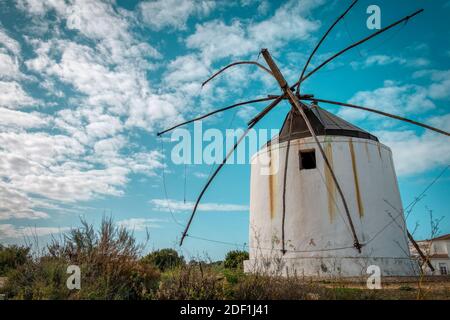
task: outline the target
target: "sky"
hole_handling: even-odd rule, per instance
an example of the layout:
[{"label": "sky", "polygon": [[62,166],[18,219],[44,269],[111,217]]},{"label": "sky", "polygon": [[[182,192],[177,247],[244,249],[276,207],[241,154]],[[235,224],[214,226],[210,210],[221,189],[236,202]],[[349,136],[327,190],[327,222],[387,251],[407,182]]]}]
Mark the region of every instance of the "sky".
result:
[{"label": "sky", "polygon": [[[42,246],[52,237],[80,225],[80,218],[98,226],[103,216],[112,216],[115,222],[132,230],[141,242],[149,232],[148,250],[167,247],[175,248],[187,257],[206,256],[220,260],[229,249],[244,249],[248,240],[249,218],[249,165],[226,165],[206,194],[185,243],[180,249],[177,244],[194,202],[213,166],[205,164],[176,165],[171,161],[170,150],[174,145],[168,134],[159,139],[155,133],[179,122],[237,102],[279,93],[280,89],[268,75],[253,66],[238,66],[202,88],[201,83],[220,67],[237,60],[263,60],[258,54],[262,47],[269,49],[289,83],[295,83],[310,52],[331,23],[349,5],[350,1],[301,0],[282,1],[252,0],[230,1],[187,0],[126,1],[54,0],[0,0],[0,244],[22,244],[32,238]],[[450,130],[450,1],[397,0],[389,1],[361,0],[334,29],[312,60],[310,70],[337,51],[376,31],[367,29],[367,6],[376,4],[381,8],[381,28],[422,7],[426,10],[419,16],[344,54],[302,84],[303,92],[322,98],[364,105]],[[407,207],[438,175],[442,174],[415,206],[407,221],[416,238],[422,239],[430,236],[430,211],[435,219],[442,217],[439,233],[450,233],[450,167],[450,146],[448,138],[405,123],[360,111],[326,106],[331,111],[375,135],[392,150],[403,203]],[[215,115],[203,123],[203,127],[224,131],[228,128],[244,128],[247,121],[266,105],[260,103]],[[258,124],[259,128],[279,128],[289,107],[284,102]]]}]

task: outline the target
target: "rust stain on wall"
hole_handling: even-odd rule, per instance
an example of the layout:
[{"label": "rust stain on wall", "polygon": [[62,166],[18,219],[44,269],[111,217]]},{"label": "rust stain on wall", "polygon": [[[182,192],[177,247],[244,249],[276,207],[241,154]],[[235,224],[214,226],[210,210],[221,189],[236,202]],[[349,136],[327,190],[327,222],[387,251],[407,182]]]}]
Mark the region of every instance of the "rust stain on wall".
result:
[{"label": "rust stain on wall", "polygon": [[357,199],[358,208],[360,217],[364,216],[364,207],[362,202],[360,190],[359,186],[359,182],[357,169],[356,158],[352,139],[349,140],[349,145],[352,163],[352,167],[354,179],[356,195]]},{"label": "rust stain on wall", "polygon": [[[335,214],[335,198],[336,188],[330,171],[328,167],[326,165],[325,167],[325,173],[326,187],[328,191],[328,210],[330,222],[334,222],[333,221]],[[332,168],[333,168],[333,158],[332,145],[329,141],[325,145],[325,151],[324,149],[326,156],[327,157]]]},{"label": "rust stain on wall", "polygon": [[382,160],[381,147],[380,143],[377,143],[377,146],[380,159]]},{"label": "rust stain on wall", "polygon": [[389,156],[391,166],[393,181],[394,179],[393,183],[396,189],[396,192],[399,193],[400,193],[398,183],[397,176],[395,170],[395,168],[392,156],[390,158]]},{"label": "rust stain on wall", "polygon": [[271,148],[269,148],[269,166],[270,170],[268,178],[269,180],[269,199],[270,217],[272,220],[275,215],[275,211],[276,193],[276,179],[274,170],[273,166],[273,161]]},{"label": "rust stain on wall", "polygon": [[365,150],[368,160],[369,164],[371,160],[370,155],[369,149],[368,146],[368,142],[366,142],[368,141],[364,142]]}]

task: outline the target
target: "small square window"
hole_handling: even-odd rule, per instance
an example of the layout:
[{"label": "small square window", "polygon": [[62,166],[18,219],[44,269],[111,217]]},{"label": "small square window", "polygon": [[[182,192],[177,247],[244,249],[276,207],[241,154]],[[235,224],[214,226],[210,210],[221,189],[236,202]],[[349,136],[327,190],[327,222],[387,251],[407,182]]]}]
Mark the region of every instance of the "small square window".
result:
[{"label": "small square window", "polygon": [[303,150],[299,151],[299,166],[300,170],[307,169],[315,169],[316,167],[316,161],[315,150],[313,149],[311,150]]},{"label": "small square window", "polygon": [[439,263],[440,274],[442,275],[446,275],[448,274],[447,265],[444,263]]}]

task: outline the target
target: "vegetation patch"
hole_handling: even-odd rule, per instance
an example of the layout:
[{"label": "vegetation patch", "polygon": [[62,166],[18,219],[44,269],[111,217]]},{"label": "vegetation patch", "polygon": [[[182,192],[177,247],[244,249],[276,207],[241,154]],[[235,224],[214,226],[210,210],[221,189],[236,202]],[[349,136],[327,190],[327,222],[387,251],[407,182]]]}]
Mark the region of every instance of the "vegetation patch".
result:
[{"label": "vegetation patch", "polygon": [[[31,256],[31,247],[7,246],[0,246],[0,276],[4,282],[0,290],[0,294],[4,294],[6,299],[118,299],[122,300],[165,299],[189,299],[193,300],[210,299],[253,299],[257,300],[294,299],[314,300],[327,299],[450,299],[450,287],[447,281],[432,282],[426,287],[411,283],[393,288],[370,290],[362,286],[356,288],[346,283],[333,281],[330,287],[330,281],[314,281],[292,275],[285,278],[277,274],[265,275],[264,271],[257,274],[244,274],[243,269],[243,261],[249,258],[246,251],[230,251],[223,261],[210,262],[199,259],[188,261],[174,249],[161,249],[143,255],[145,245],[137,243],[134,236],[129,230],[115,225],[111,219],[104,218],[98,231],[83,220],[81,226],[52,241],[44,250],[37,255]],[[67,284],[68,275],[67,268],[71,265],[79,266],[81,273],[81,289],[68,289]]]}]

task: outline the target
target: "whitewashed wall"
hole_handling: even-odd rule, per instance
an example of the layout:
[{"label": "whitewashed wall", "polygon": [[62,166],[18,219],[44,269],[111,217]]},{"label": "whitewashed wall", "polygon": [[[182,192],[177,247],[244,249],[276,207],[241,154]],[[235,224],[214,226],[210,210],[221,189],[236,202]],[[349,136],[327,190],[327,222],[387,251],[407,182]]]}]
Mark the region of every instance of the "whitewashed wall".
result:
[{"label": "whitewashed wall", "polygon": [[[390,149],[376,141],[339,136],[318,137],[330,161],[346,198],[359,240],[364,246],[360,255],[353,246],[353,240],[340,196],[320,154],[319,150],[316,150],[317,169],[299,170],[299,150],[304,150],[317,149],[311,137],[291,141],[287,180],[285,232],[287,254],[281,255],[281,239],[283,180],[284,160],[287,142],[279,144],[273,141],[272,145],[259,151],[252,159],[250,207],[250,260],[245,262],[245,270],[251,273],[261,268],[267,271],[280,267],[283,273],[292,272],[307,276],[358,276],[366,273],[367,266],[373,264],[380,266],[383,275],[413,275],[417,266],[410,260],[401,201]],[[272,160],[268,171],[265,161],[267,157]],[[275,264],[273,260],[276,256],[280,259]],[[263,261],[268,263],[262,267]],[[268,261],[272,261],[269,267]]]}]

